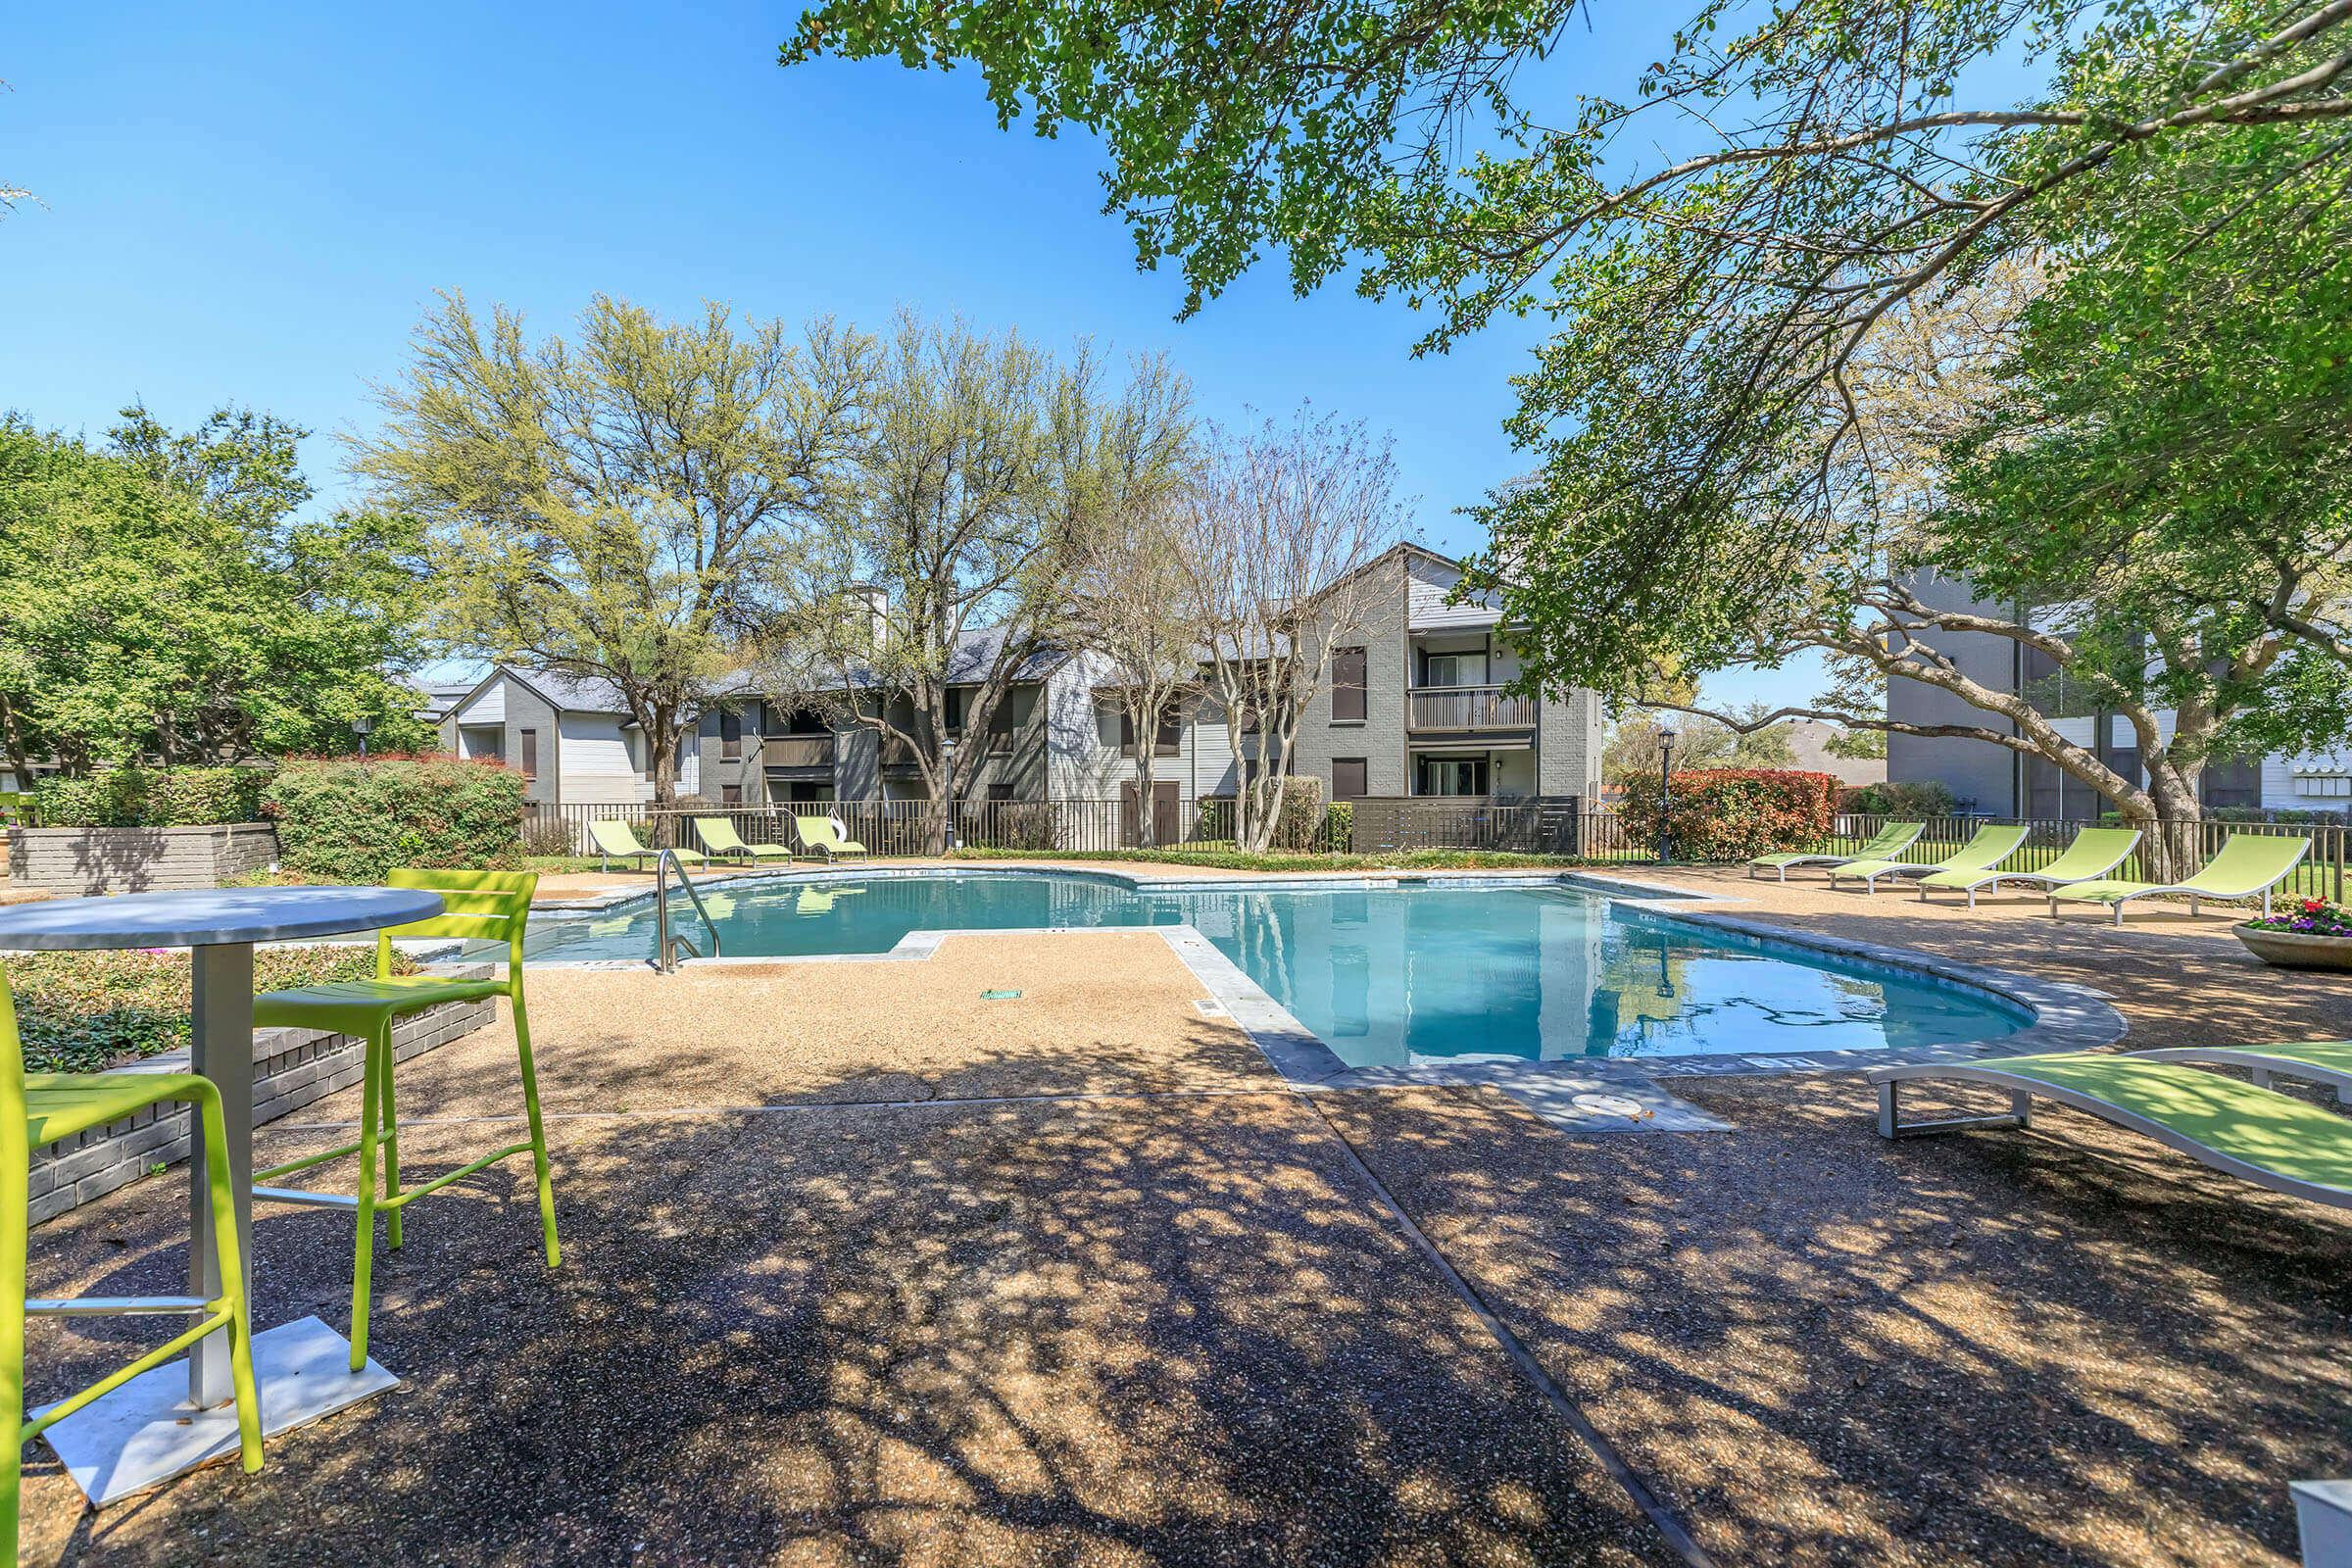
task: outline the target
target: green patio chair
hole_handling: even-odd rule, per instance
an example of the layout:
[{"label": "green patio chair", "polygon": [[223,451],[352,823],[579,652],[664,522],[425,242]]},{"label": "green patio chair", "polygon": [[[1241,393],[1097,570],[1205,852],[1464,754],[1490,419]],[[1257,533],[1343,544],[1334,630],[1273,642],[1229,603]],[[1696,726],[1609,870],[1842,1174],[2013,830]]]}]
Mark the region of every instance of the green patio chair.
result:
[{"label": "green patio chair", "polygon": [[[637,869],[642,869],[643,858],[662,855],[661,850],[643,845],[628,822],[617,819],[599,819],[588,822],[589,829],[600,855],[600,868],[609,869],[610,858],[635,858]],[[678,847],[673,853],[686,864],[707,864],[710,857],[693,850]]]},{"label": "green patio chair", "polygon": [[[1879,1133],[1887,1139],[1966,1128],[2028,1127],[2033,1098],[2045,1098],[2142,1134],[2208,1166],[2282,1193],[2338,1207],[2352,1207],[2352,1120],[2298,1099],[2197,1068],[2135,1054],[2086,1053],[1882,1068],[1868,1074],[1879,1093]],[[1906,1125],[1899,1119],[1899,1086],[1925,1079],[1982,1084],[2008,1091],[2012,1107],[2007,1114],[1951,1118]]]},{"label": "green patio chair", "polygon": [[786,847],[770,843],[749,844],[742,840],[732,822],[728,818],[699,817],[694,819],[698,837],[712,856],[744,856],[757,862],[773,858],[792,859],[795,853]]},{"label": "green patio chair", "polygon": [[2131,856],[2141,836],[2140,830],[2125,828],[2083,828],[2054,860],[2034,871],[1964,870],[1939,871],[1919,879],[1920,899],[1926,902],[1930,888],[1965,891],[1970,908],[1974,907],[1978,891],[1996,890],[2003,881],[2029,883],[2045,888],[2099,879]]},{"label": "green patio chair", "polygon": [[1858,859],[1886,859],[1905,849],[1922,834],[1925,824],[1921,822],[1895,822],[1887,824],[1854,854],[1778,853],[1752,858],[1747,862],[1749,878],[1753,878],[1759,868],[1776,869],[1780,881],[1785,882],[1788,870],[1793,867],[1816,864],[1837,864]]},{"label": "green patio chair", "polygon": [[[23,1446],[54,1424],[221,1329],[229,1335],[232,1388],[242,1468],[253,1473],[263,1466],[262,1421],[250,1349],[250,1322],[218,1090],[209,1079],[189,1073],[25,1074],[12,996],[0,975],[0,1416],[12,1433],[0,1446],[0,1550],[16,1562]],[[220,1294],[213,1298],[110,1298],[85,1301],[27,1299],[24,1293],[29,1220],[29,1165],[31,1150],[121,1120],[161,1102],[189,1104],[202,1130],[207,1197],[211,1206]],[[23,1402],[25,1316],[100,1313],[183,1315],[196,1319],[190,1327],[101,1379],[27,1418]]]},{"label": "green patio chair", "polygon": [[2234,902],[2260,898],[2264,917],[2270,916],[2272,890],[2292,872],[2312,848],[2307,837],[2236,833],[2230,835],[2203,869],[2176,884],[2156,884],[2119,879],[2079,882],[2049,890],[2049,914],[2055,919],[2062,900],[2104,904],[2112,909],[2114,923],[2121,925],[2125,902],[2157,895],[2186,895],[2193,917],[2203,900]]},{"label": "green patio chair", "polygon": [[2262,1046],[2171,1048],[2131,1053],[2135,1058],[2209,1066],[2232,1066],[2248,1070],[2255,1086],[2269,1088],[2277,1077],[2304,1080],[2329,1088],[2339,1103],[2352,1103],[2352,1040],[2271,1044]]},{"label": "green patio chair", "polygon": [[829,863],[845,856],[862,857],[871,854],[863,844],[847,837],[846,826],[837,815],[795,815],[796,827],[802,846],[813,855],[820,855]]},{"label": "green patio chair", "polygon": [[[358,1037],[366,1042],[359,1140],[255,1173],[257,1184],[354,1154],[358,1155],[357,1198],[256,1185],[254,1198],[355,1210],[357,1218],[350,1339],[352,1371],[365,1366],[376,1213],[387,1213],[389,1249],[403,1245],[402,1213],[407,1204],[502,1160],[526,1152],[532,1155],[547,1266],[561,1266],[551,1176],[524,1002],[523,938],[537,874],[460,870],[394,869],[386,885],[441,893],[446,913],[377,933],[377,976],[371,980],[323,983],[257,996],[253,1017],[257,1026],[306,1027]],[[529,1136],[404,1192],[400,1184],[392,1034],[398,1018],[443,1003],[504,995],[510,1000]],[[390,971],[393,940],[414,937],[504,941],[507,946],[505,978],[466,980],[432,974],[394,976]]]},{"label": "green patio chair", "polygon": [[1833,884],[1841,879],[1862,879],[1867,893],[1874,893],[1879,878],[1949,872],[1979,873],[1988,871],[2015,854],[2024,844],[2031,831],[2026,825],[1981,827],[1963,848],[1941,860],[1930,863],[1887,859],[1852,860],[1829,868]]}]

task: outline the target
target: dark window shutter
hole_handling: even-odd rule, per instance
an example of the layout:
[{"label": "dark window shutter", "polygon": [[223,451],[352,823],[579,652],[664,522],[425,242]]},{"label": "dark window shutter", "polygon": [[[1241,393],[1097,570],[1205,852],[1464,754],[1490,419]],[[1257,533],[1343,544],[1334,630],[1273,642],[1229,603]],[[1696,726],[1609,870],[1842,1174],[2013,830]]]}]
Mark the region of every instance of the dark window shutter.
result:
[{"label": "dark window shutter", "polygon": [[1332,716],[1335,721],[1361,721],[1367,717],[1366,681],[1366,651],[1361,647],[1335,649],[1332,658],[1333,682]]},{"label": "dark window shutter", "polygon": [[1365,759],[1334,759],[1332,765],[1332,797],[1335,801],[1362,799],[1367,795],[1367,762]]}]

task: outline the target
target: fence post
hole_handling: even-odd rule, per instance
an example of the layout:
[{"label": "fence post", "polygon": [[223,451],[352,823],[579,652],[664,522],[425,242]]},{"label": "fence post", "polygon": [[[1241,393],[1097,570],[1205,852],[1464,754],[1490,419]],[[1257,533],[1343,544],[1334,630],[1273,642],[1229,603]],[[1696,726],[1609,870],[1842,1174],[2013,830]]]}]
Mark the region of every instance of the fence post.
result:
[{"label": "fence post", "polygon": [[1585,853],[1584,797],[1580,794],[1571,794],[1567,799],[1569,818],[1568,855],[1573,858],[1582,858]]}]

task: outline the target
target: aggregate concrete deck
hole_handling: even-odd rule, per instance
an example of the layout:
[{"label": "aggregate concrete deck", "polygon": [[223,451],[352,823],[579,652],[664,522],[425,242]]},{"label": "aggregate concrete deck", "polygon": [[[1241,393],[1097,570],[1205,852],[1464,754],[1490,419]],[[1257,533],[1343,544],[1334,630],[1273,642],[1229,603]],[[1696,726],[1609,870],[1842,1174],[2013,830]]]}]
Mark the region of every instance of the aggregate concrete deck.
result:
[{"label": "aggregate concrete deck", "polygon": [[[374,1348],[411,1388],[277,1442],[262,1477],[216,1469],[93,1517],[37,1446],[26,1494],[28,1561],[78,1563],[772,1564],[1657,1563],[1676,1557],[1577,1429],[1580,1419],[1717,1563],[2290,1563],[2289,1478],[2352,1471],[2352,1222],[2232,1182],[2064,1111],[2030,1132],[1883,1144],[1858,1075],[1666,1080],[1733,1133],[1565,1136],[1492,1088],[1403,1088],[1302,1099],[1288,1090],[1155,935],[1135,931],[952,939],[927,962],[534,975],[533,1033],[545,1066],[568,1263],[544,1271],[522,1166],[500,1167],[412,1210],[411,1245],[379,1264]],[[2108,991],[2141,1042],[2352,1034],[2352,986],[2262,971],[2208,936],[2043,930],[1991,915],[1904,928],[1958,959],[2034,967]],[[34,1291],[170,1289],[181,1257],[184,1203],[177,1180],[143,1182],[34,1235]],[[510,1038],[496,1028],[403,1068],[411,1180],[513,1132],[514,1092]],[[349,1224],[331,1213],[266,1208],[259,1225],[260,1320],[343,1316]],[[35,1324],[30,1387],[35,1400],[94,1372],[144,1331],[130,1321]],[[358,1103],[350,1094],[259,1140],[265,1160],[335,1140]],[[1866,916],[1788,898],[1753,912],[1834,928]],[[1383,1205],[1388,1193],[1473,1293],[1466,1302]],[[1567,1399],[1565,1413],[1479,1317],[1476,1301]]]}]

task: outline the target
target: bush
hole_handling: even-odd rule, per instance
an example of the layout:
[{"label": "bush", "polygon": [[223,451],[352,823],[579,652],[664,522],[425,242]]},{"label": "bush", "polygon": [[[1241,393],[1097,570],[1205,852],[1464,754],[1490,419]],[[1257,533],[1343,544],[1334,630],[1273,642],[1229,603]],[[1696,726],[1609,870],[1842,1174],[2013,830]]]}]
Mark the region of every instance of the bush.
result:
[{"label": "bush", "polygon": [[277,824],[281,864],[306,876],[363,883],[377,882],[395,865],[499,868],[518,861],[524,780],[519,772],[495,762],[440,757],[412,757],[359,761],[353,759],[302,759],[287,760],[266,794],[263,808]]},{"label": "bush", "polygon": [[995,802],[960,807],[957,843],[1014,850],[1046,850],[1054,847],[1055,839],[1055,808],[1046,802]]},{"label": "bush", "polygon": [[211,767],[153,769],[130,765],[79,777],[52,776],[35,781],[34,792],[38,820],[46,827],[160,827],[254,821],[261,818],[260,800],[270,775],[249,767]]},{"label": "bush", "polygon": [[527,858],[548,858],[572,857],[578,853],[579,831],[574,824],[557,815],[527,817],[522,824],[518,841],[519,854]]},{"label": "bush", "polygon": [[[1668,830],[1675,858],[1695,860],[1736,860],[1775,851],[1806,848],[1828,835],[1839,783],[1833,775],[1799,770],[1720,768],[1674,772]],[[1658,779],[1629,780],[1618,811],[1637,843],[1654,842],[1659,831],[1660,804]]]},{"label": "bush", "polygon": [[1326,809],[1324,825],[1325,844],[1321,846],[1335,853],[1348,853],[1353,845],[1354,808],[1352,802],[1334,802]]},{"label": "bush", "polygon": [[1884,815],[1907,818],[1932,817],[1951,814],[1956,808],[1955,798],[1949,788],[1938,781],[1901,783],[1878,783],[1847,790],[1840,801],[1840,809],[1867,815]]},{"label": "bush", "polygon": [[1322,782],[1316,778],[1293,776],[1284,778],[1273,837],[1269,847],[1277,851],[1307,852],[1320,850],[1319,834],[1325,819]]}]

